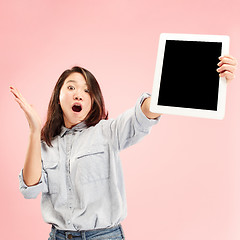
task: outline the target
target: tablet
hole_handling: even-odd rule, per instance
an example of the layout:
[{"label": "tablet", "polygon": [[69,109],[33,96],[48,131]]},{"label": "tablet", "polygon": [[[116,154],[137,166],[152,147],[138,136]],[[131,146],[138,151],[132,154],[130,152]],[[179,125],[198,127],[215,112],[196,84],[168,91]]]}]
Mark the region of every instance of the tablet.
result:
[{"label": "tablet", "polygon": [[206,118],[223,119],[225,113],[226,91],[227,84],[225,78],[219,77],[219,73],[215,70],[218,69],[219,57],[224,55],[229,54],[229,37],[220,35],[179,34],[162,33],[160,36],[155,73],[150,108],[150,112],[171,114]]}]

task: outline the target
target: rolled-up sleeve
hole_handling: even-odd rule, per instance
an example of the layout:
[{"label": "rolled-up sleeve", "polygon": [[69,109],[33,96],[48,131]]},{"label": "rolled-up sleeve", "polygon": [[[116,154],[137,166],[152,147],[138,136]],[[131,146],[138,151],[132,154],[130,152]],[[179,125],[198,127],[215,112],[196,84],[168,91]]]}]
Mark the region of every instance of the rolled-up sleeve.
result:
[{"label": "rolled-up sleeve", "polygon": [[160,117],[153,119],[148,119],[142,111],[141,106],[143,102],[146,98],[150,97],[151,95],[147,93],[143,93],[137,101],[136,106],[131,109],[125,112],[115,119],[110,120],[110,128],[106,129],[105,133],[108,132],[111,140],[118,150],[124,149],[136,143],[142,139],[146,135],[150,132],[152,126],[158,123]]},{"label": "rolled-up sleeve", "polygon": [[21,193],[23,194],[24,198],[29,199],[33,199],[37,197],[39,193],[43,192],[46,188],[46,178],[44,170],[42,170],[42,173],[40,181],[39,180],[38,184],[31,186],[27,186],[25,182],[24,183],[23,174],[23,169],[22,169],[19,175],[19,188]]},{"label": "rolled-up sleeve", "polygon": [[147,93],[144,93],[138,100],[136,105],[135,107],[136,121],[138,122],[139,126],[140,129],[141,127],[143,131],[145,129],[148,133],[149,131],[153,125],[157,124],[160,119],[160,117],[154,119],[150,119],[146,117],[144,113],[142,111],[141,106],[143,102],[146,98],[150,97],[151,95]]}]

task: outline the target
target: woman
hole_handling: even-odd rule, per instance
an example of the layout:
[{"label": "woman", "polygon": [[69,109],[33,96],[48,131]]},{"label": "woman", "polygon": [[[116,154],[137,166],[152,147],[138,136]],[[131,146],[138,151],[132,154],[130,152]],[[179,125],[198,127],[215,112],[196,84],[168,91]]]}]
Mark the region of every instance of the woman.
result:
[{"label": "woman", "polygon": [[[135,107],[125,112],[116,119],[107,120],[107,114],[105,110],[104,102],[100,88],[95,78],[88,70],[78,67],[73,67],[72,69],[64,71],[57,82],[50,101],[48,109],[47,121],[42,129],[40,117],[15,88],[11,87],[11,91],[14,95],[15,99],[23,110],[29,123],[30,131],[30,139],[24,167],[19,177],[20,181],[20,189],[25,198],[34,198],[42,191],[42,214],[45,221],[53,226],[49,239],[125,239],[121,224],[127,213],[125,191],[121,163],[119,157],[119,151],[136,143],[150,132],[151,127],[159,121],[160,115],[149,112],[150,98],[149,94],[143,94],[138,100]],[[237,61],[232,57],[226,56],[220,60],[218,72],[229,81],[233,79]]]}]

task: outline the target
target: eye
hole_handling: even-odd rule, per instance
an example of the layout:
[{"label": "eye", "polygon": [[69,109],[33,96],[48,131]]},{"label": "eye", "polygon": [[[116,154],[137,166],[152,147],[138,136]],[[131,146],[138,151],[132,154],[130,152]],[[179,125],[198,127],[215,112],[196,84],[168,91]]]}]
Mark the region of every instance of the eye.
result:
[{"label": "eye", "polygon": [[67,88],[70,90],[74,90],[76,88],[73,86],[68,86]]},{"label": "eye", "polygon": [[83,90],[87,93],[91,92],[87,89]]}]

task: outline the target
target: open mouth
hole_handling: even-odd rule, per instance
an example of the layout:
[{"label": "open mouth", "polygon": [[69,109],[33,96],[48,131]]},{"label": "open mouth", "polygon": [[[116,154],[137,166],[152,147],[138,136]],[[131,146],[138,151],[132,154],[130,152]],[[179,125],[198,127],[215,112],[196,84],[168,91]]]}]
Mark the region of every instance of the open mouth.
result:
[{"label": "open mouth", "polygon": [[74,105],[72,108],[73,111],[76,112],[80,112],[82,109],[81,105]]}]

